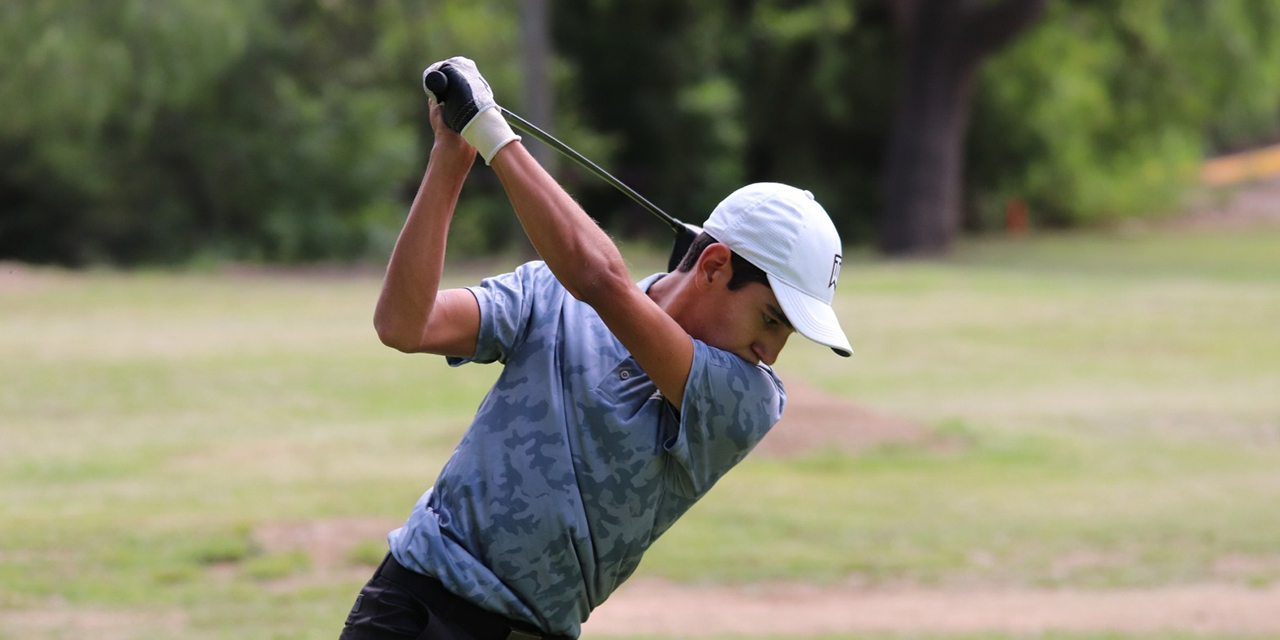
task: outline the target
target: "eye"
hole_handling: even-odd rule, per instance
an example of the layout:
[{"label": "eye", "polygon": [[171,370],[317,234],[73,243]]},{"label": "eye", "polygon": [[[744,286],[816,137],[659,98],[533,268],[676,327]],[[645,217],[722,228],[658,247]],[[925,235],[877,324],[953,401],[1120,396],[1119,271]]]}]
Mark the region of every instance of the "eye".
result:
[{"label": "eye", "polygon": [[771,326],[779,323],[778,321],[772,317],[768,315],[763,315],[765,326]]}]

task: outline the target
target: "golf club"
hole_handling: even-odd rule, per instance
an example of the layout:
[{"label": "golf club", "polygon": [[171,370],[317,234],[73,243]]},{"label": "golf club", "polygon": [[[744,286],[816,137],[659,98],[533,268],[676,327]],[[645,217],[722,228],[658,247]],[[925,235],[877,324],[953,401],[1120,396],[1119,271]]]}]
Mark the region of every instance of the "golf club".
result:
[{"label": "golf club", "polygon": [[[668,214],[606,171],[573,149],[550,134],[505,108],[499,107],[504,117],[512,127],[546,144],[618,190],[668,225],[676,235],[667,270],[674,271],[694,239],[702,231],[699,227],[685,223]],[[437,70],[425,75],[423,82],[426,89],[439,98],[448,91],[449,81],[445,74]]]}]

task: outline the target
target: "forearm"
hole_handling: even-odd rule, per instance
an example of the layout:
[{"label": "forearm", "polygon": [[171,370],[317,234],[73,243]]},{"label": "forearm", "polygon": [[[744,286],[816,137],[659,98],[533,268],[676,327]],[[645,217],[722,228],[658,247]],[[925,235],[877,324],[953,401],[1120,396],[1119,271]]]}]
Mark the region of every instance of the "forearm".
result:
[{"label": "forearm", "polygon": [[595,295],[610,286],[630,283],[630,278],[621,255],[611,238],[603,231],[538,163],[518,141],[501,148],[490,164],[499,178],[531,243],[563,286],[577,298],[592,304]]},{"label": "forearm", "polygon": [[426,171],[391,256],[375,311],[374,322],[377,333],[384,344],[404,350],[413,348],[421,342],[439,289],[449,225],[462,187],[475,155],[468,150],[437,146],[432,152]]}]

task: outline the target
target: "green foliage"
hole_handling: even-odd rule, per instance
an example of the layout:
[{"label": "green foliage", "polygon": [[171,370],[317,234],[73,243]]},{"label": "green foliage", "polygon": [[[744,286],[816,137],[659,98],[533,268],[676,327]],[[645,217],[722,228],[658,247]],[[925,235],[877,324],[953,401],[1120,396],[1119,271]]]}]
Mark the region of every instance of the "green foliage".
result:
[{"label": "green foliage", "polygon": [[1192,179],[1206,151],[1245,144],[1280,128],[1280,6],[1269,0],[1226,0],[1215,2],[1173,3],[1055,2],[1039,27],[985,67],[969,142],[970,187],[976,225],[989,226],[999,219],[1007,198],[1024,198],[1041,221],[1060,224],[1108,219],[1169,210]]},{"label": "green foliage", "polygon": [[20,258],[75,260],[112,255],[123,248],[113,245],[136,229],[164,229],[174,214],[172,203],[160,201],[146,219],[131,219],[132,192],[145,187],[139,179],[163,159],[145,158],[154,120],[163,112],[195,106],[203,100],[208,84],[248,50],[249,26],[262,23],[258,6],[192,2],[152,3],[135,1],[85,4],[66,0],[25,1],[7,4],[0,25],[0,43],[8,68],[0,77],[0,100],[6,107],[0,126],[0,196],[5,215],[0,220],[0,253]]},{"label": "green foliage", "polygon": [[[848,243],[869,240],[879,206],[879,179],[894,102],[898,53],[891,16],[882,2],[801,2],[762,0],[725,6],[578,0],[557,13],[557,44],[577,65],[589,121],[625,141],[615,159],[650,198],[688,220],[699,221],[723,195],[745,181],[780,180],[813,189],[832,214]],[[1040,223],[1067,225],[1170,210],[1192,179],[1206,151],[1250,144],[1280,129],[1280,6],[1267,0],[1184,3],[1107,3],[1082,1],[1054,2],[1038,26],[983,68],[973,109],[965,184],[970,227],[997,226],[1009,198],[1025,199]],[[626,206],[600,188],[589,211]],[[628,24],[627,30],[600,29],[611,24]]]},{"label": "green foliage", "polygon": [[[429,152],[430,134],[418,73],[430,61],[459,53],[477,59],[503,105],[523,109],[518,6],[498,0],[330,2],[325,0],[246,0],[242,2],[13,0],[0,9],[0,258],[65,264],[385,259]],[[747,181],[785,181],[812,190],[832,214],[848,245],[870,241],[880,206],[879,184],[897,92],[898,47],[890,4],[881,0],[754,0],[730,3],[565,0],[552,6],[556,116],[546,127],[679,218],[698,223],[724,195]],[[1039,223],[1068,225],[1169,210],[1207,152],[1238,149],[1275,136],[1280,127],[1280,5],[1270,0],[1164,2],[1054,1],[1038,25],[983,67],[972,106],[965,187],[970,228],[999,225],[1007,200],[1024,199]],[[522,241],[504,196],[492,175],[480,169],[471,180],[454,229],[454,253],[506,251]],[[558,175],[591,214],[622,236],[657,236],[665,233],[628,199],[563,161]]]},{"label": "green foliage", "polygon": [[[726,8],[713,3],[701,5],[667,1],[648,3],[577,1],[556,5],[555,44],[565,56],[576,61],[579,70],[577,92],[581,96],[588,124],[615,133],[622,142],[612,159],[619,176],[651,200],[678,217],[697,221],[690,204],[706,205],[716,193],[739,181],[737,162],[721,162],[740,153],[742,139],[737,88],[727,85],[717,73],[723,57],[722,45],[732,42]],[[630,209],[628,216],[642,215],[622,197],[596,184],[582,184],[579,193],[586,209],[610,225],[619,209]],[[627,29],[607,29],[600,25],[627,25]],[[648,224],[630,224],[628,229],[647,228]]]},{"label": "green foliage", "polygon": [[[358,4],[292,0],[255,0],[233,4],[180,0],[158,4],[139,0],[89,4],[60,0],[24,0],[6,7],[0,43],[15,72],[0,74],[0,95],[7,113],[0,125],[0,255],[27,260],[73,263],[189,260],[197,254],[242,260],[295,261],[385,255],[403,214],[406,186],[414,185],[430,134],[417,74],[428,61],[464,50],[479,60],[513,60],[514,18],[499,2],[444,2],[428,5],[400,0]],[[499,88],[519,86],[511,73],[496,65],[490,79]]]},{"label": "green foliage", "polygon": [[[640,3],[600,0],[578,0],[557,5],[556,46],[577,64],[582,107],[590,124],[623,140],[614,158],[620,174],[658,204],[682,219],[701,223],[718,201],[745,182],[768,180],[790,182],[814,191],[833,214],[849,241],[866,238],[882,146],[868,142],[881,138],[889,107],[884,88],[889,80],[889,42],[883,15],[860,16],[859,7],[875,3],[834,1],[799,3],[771,0],[735,4],[666,2]],[[596,185],[581,185],[589,191],[581,196],[589,211],[610,221],[615,211],[630,207],[622,198]],[[600,25],[624,25],[627,29],[601,29]],[[652,227],[632,224],[625,229]]]}]

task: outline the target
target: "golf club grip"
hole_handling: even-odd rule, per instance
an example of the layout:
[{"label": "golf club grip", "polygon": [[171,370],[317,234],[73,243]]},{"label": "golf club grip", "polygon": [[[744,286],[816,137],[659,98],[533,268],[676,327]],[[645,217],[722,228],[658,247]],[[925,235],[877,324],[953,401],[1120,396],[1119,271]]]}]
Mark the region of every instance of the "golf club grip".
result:
[{"label": "golf club grip", "polygon": [[434,95],[439,103],[443,103],[444,94],[447,92],[449,83],[448,78],[444,73],[438,70],[434,70],[424,76],[424,87]]}]

